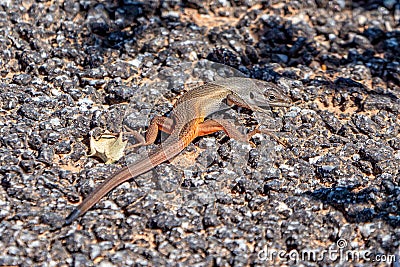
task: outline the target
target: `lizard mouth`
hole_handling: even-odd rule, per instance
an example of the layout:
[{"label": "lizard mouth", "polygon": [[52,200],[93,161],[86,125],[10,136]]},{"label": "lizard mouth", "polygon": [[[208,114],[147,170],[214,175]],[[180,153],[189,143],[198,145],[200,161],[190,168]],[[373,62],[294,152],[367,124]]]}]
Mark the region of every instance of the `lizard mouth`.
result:
[{"label": "lizard mouth", "polygon": [[287,102],[289,103],[270,103],[269,106],[272,107],[289,107],[291,103]]},{"label": "lizard mouth", "polygon": [[271,107],[270,105],[266,106],[261,106],[253,107],[252,109],[255,111],[262,112],[260,113],[265,113],[269,111]]},{"label": "lizard mouth", "polygon": [[276,102],[274,103],[270,103],[262,105],[257,105],[257,107],[253,108],[259,111],[264,111],[264,112],[269,110],[270,108],[275,107],[290,107],[291,103],[287,102]]}]

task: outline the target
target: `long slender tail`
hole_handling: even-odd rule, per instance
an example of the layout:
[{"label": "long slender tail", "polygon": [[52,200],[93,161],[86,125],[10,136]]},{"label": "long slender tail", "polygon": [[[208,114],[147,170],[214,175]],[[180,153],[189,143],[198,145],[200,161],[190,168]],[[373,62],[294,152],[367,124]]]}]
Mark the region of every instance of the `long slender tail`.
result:
[{"label": "long slender tail", "polygon": [[180,153],[194,138],[194,137],[189,140],[176,140],[172,141],[167,139],[165,143],[159,148],[154,151],[150,156],[124,168],[108,178],[92,192],[89,196],[85,198],[83,202],[69,214],[65,220],[64,225],[69,225],[77,218],[91,208],[95,204],[105,195],[120,184],[128,180],[146,172],[165,161],[171,159]]}]

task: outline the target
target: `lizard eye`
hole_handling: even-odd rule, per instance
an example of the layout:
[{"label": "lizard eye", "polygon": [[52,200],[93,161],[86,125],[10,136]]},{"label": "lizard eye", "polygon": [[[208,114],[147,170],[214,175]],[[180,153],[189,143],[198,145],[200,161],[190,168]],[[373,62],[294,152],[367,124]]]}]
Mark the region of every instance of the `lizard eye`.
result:
[{"label": "lizard eye", "polygon": [[255,97],[254,93],[250,92],[249,97],[250,95],[250,99],[254,99]]},{"label": "lizard eye", "polygon": [[276,100],[276,96],[274,95],[269,95],[268,99],[270,100],[268,101],[272,101]]}]

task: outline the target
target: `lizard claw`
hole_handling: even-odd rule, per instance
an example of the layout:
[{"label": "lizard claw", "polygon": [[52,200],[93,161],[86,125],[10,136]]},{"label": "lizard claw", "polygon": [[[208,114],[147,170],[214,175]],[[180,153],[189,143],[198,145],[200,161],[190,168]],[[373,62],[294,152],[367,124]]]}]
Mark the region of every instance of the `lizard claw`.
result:
[{"label": "lizard claw", "polygon": [[146,142],[144,136],[137,131],[132,129],[125,125],[125,129],[128,130],[123,134],[128,135],[132,135],[135,139],[138,142],[132,145],[128,145],[130,146],[127,148],[132,149],[141,146],[146,145]]},{"label": "lizard claw", "polygon": [[270,131],[274,131],[276,132],[278,130],[270,129],[259,129],[260,125],[256,125],[255,129],[253,130],[249,133],[248,134],[249,140],[254,134],[259,133],[261,133],[269,135],[271,137],[280,144],[284,146],[285,147],[287,147],[287,144],[283,142],[274,134]]}]

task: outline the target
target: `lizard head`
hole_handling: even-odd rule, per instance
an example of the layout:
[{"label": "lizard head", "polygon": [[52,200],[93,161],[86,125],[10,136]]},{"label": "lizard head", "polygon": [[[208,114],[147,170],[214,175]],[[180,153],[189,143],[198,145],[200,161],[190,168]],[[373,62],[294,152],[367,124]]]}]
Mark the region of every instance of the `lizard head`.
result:
[{"label": "lizard head", "polygon": [[285,94],[283,89],[277,85],[272,83],[259,80],[251,79],[252,85],[242,97],[243,99],[251,109],[263,112],[265,112],[267,107],[288,107],[291,103],[291,99]]},{"label": "lizard head", "polygon": [[277,85],[272,83],[255,79],[238,77],[232,77],[213,82],[214,84],[222,86],[233,93],[228,98],[228,103],[233,104],[261,112],[266,112],[269,107],[288,107],[291,103],[291,99],[284,93],[284,89]]}]

